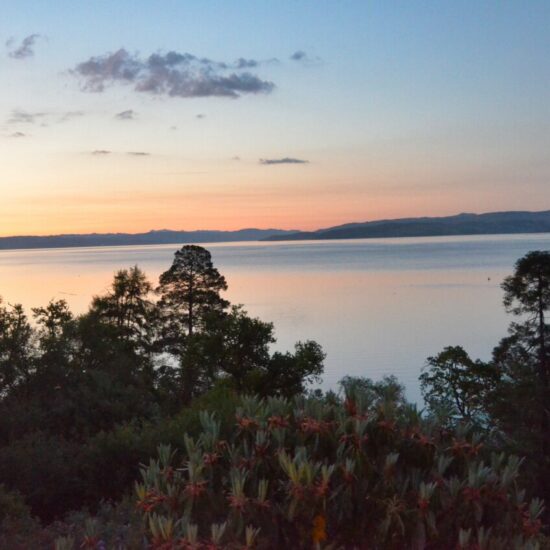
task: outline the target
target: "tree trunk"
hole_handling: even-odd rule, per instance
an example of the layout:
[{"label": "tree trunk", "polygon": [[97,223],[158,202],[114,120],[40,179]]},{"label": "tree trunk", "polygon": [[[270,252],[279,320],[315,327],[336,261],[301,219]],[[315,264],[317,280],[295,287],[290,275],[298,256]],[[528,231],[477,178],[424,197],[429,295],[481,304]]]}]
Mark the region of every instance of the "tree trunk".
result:
[{"label": "tree trunk", "polygon": [[189,301],[188,324],[188,336],[192,336],[193,332],[194,318],[194,313],[193,309],[194,305],[194,294],[193,281],[194,280],[190,279],[189,284]]}]

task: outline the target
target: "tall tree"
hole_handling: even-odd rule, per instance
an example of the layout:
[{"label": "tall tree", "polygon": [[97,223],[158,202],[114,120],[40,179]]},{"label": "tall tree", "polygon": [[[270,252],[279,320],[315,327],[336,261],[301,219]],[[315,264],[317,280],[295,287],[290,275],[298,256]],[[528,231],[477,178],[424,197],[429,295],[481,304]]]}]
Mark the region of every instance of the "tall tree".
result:
[{"label": "tall tree", "polygon": [[143,271],[137,265],[127,269],[119,270],[115,275],[110,289],[105,296],[95,296],[90,309],[91,313],[96,315],[103,321],[115,327],[123,340],[134,343],[138,347],[146,347],[150,342],[151,322],[156,308],[150,298],[153,288]]},{"label": "tall tree", "polygon": [[220,296],[220,292],[227,290],[227,284],[225,279],[213,265],[210,252],[202,247],[194,245],[186,245],[176,252],[171,267],[160,276],[158,291],[161,296],[159,307],[164,314],[172,333],[186,334],[192,336],[195,331],[203,327],[207,317],[215,312],[221,313],[230,303]]},{"label": "tall tree", "polygon": [[524,320],[520,327],[514,324],[510,327],[513,333],[519,329],[524,331],[529,347],[535,348],[538,356],[538,363],[537,368],[540,386],[541,401],[545,406],[541,417],[547,429],[550,418],[550,397],[549,393],[550,385],[550,374],[548,332],[548,327],[546,321],[546,313],[550,307],[550,252],[542,251],[532,251],[516,262],[514,273],[503,281],[502,287],[505,292],[504,299],[504,304],[507,310],[517,316],[521,316]]},{"label": "tall tree", "polygon": [[169,353],[172,357],[159,370],[162,386],[167,387],[173,386],[177,393],[177,401],[186,404],[196,395],[211,387],[216,377],[217,364],[207,358],[213,350],[213,342],[207,326],[224,316],[229,303],[219,295],[227,288],[226,280],[213,265],[210,252],[202,247],[193,245],[186,245],[176,252],[171,267],[160,276],[157,291],[160,295],[158,306],[161,334],[157,341],[159,351]]},{"label": "tall tree", "polygon": [[[542,473],[540,479],[546,498],[550,497],[550,479],[547,472],[550,464],[550,328],[547,322],[547,315],[550,308],[550,251],[532,251],[516,262],[514,273],[505,279],[502,285],[504,292],[504,304],[507,310],[519,319],[511,324],[508,337],[502,340],[494,352],[494,361],[503,374],[503,381],[498,386],[489,404],[499,425],[521,445],[525,453],[532,453],[535,466]],[[530,450],[529,443],[534,445]]]},{"label": "tall tree", "polygon": [[33,332],[22,306],[18,304],[11,306],[3,306],[0,297],[0,392],[4,394],[21,382],[27,379],[32,370],[33,356]]},{"label": "tall tree", "polygon": [[74,332],[74,318],[65,300],[51,300],[46,307],[32,308],[34,318],[38,327],[38,334],[41,352],[45,356],[53,356],[59,358],[61,356],[67,356],[70,350],[70,340]]}]

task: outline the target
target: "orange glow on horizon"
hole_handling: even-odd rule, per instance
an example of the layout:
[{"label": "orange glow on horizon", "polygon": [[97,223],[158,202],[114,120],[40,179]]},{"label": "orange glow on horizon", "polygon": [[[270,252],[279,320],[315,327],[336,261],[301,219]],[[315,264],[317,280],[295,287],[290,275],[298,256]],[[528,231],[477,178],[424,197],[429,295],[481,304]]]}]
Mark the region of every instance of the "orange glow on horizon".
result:
[{"label": "orange glow on horizon", "polygon": [[[394,165],[388,160],[375,165],[355,154],[337,156],[329,162],[322,158],[306,166],[290,167],[263,167],[256,162],[208,161],[185,162],[172,158],[133,159],[91,159],[78,155],[64,157],[51,164],[39,156],[33,165],[20,151],[13,166],[5,168],[4,180],[11,183],[4,188],[0,210],[0,236],[82,233],[139,233],[162,229],[179,230],[236,230],[245,228],[302,230],[309,231],[347,223],[407,217],[452,215],[462,212],[481,212],[509,210],[512,201],[516,209],[543,210],[545,201],[544,192],[535,179],[517,187],[512,180],[505,193],[497,193],[488,175],[466,166],[427,171],[425,167],[413,163]],[[452,183],[458,177],[464,182],[460,192]],[[484,187],[476,184],[481,176],[488,182]]]},{"label": "orange glow on horizon", "polygon": [[154,203],[145,207],[96,209],[65,208],[54,216],[39,212],[30,207],[26,208],[26,216],[9,215],[0,220],[0,237],[32,235],[41,236],[64,234],[110,233],[142,233],[161,230],[186,231],[208,230],[221,231],[235,231],[249,228],[312,231],[349,223],[357,223],[377,220],[427,216],[431,217],[455,215],[465,211],[479,213],[498,210],[498,208],[476,210],[437,205],[428,210],[422,202],[402,201],[398,204],[381,201],[374,206],[357,201],[355,205],[338,204],[336,200],[328,204],[319,203],[313,206],[302,200],[289,206],[281,200],[268,205],[262,205],[244,210],[228,209],[223,205],[216,204],[203,211],[198,209],[191,213],[179,214],[178,204],[155,207]]}]

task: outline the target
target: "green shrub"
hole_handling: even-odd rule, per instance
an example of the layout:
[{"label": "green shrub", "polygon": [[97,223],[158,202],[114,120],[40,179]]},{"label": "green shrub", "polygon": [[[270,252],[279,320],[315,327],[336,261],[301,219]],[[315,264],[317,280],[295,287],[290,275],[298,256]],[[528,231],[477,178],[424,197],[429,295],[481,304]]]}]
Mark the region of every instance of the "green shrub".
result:
[{"label": "green shrub", "polygon": [[0,531],[0,548],[8,550],[76,550],[81,548],[99,550],[132,550],[145,548],[143,523],[135,508],[134,500],[126,499],[116,505],[102,503],[99,507],[96,514],[92,515],[84,510],[68,514],[62,521],[56,521],[43,527],[37,520],[8,518],[3,522]]},{"label": "green shrub", "polygon": [[521,460],[500,454],[484,457],[481,439],[466,425],[453,434],[423,420],[415,409],[399,401],[384,399],[369,402],[367,393],[355,387],[344,402],[301,398],[296,400],[241,398],[234,423],[227,437],[218,416],[204,411],[200,416],[203,432],[197,437],[185,436],[184,446],[177,451],[163,444],[159,450],[159,458],[142,467],[142,483],[137,484],[138,506],[147,521],[150,547],[165,550],[179,548],[388,548],[474,549],[537,548],[541,523],[542,501],[525,502],[524,493],[516,484]]},{"label": "green shrub", "polygon": [[62,514],[67,510],[77,508],[82,504],[81,495],[83,491],[79,460],[79,445],[75,442],[70,442],[61,437],[52,436],[39,432],[31,433],[7,446],[0,448],[0,478],[10,490],[18,491],[25,496],[25,501],[32,509],[33,513],[43,518],[50,520]]}]

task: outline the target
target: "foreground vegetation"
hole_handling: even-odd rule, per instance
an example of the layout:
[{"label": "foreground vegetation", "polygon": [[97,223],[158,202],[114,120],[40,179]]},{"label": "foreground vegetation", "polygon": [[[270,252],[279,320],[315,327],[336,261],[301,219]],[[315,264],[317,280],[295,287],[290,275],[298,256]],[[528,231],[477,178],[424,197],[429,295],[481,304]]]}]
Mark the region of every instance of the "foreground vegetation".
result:
[{"label": "foreground vegetation", "polygon": [[443,433],[438,426],[422,420],[414,408],[394,402],[370,400],[367,393],[350,385],[345,402],[325,403],[314,398],[297,400],[242,398],[237,409],[237,425],[225,440],[215,415],[202,414],[202,433],[197,439],[187,437],[183,451],[174,454],[168,446],[160,447],[159,458],[142,469],[143,483],[137,485],[138,506],[145,514],[153,548],[309,548],[326,544],[332,548],[435,548],[464,547],[495,548],[535,548],[541,524],[542,503],[536,499],[528,503],[517,485],[520,460],[500,454],[485,458],[480,455],[481,441],[467,429]]},{"label": "foreground vegetation", "polygon": [[545,316],[550,306],[550,253],[534,252],[518,261],[515,272],[503,283],[505,305],[517,318],[487,364],[470,358],[460,346],[449,347],[428,360],[420,381],[427,407],[422,413],[406,401],[398,380],[343,379],[338,393],[307,390],[322,374],[324,354],[316,342],[299,342],[292,353],[270,352],[274,327],[229,304],[220,294],[228,287],[204,248],[184,245],[155,289],[138,266],[117,272],[109,293],[94,298],[87,314],[75,317],[62,299],[33,310],[33,324],[20,306],[0,305],[0,548],[21,548],[263,548],[530,548],[545,547],[545,500],[549,500],[550,466],[548,327]]}]

